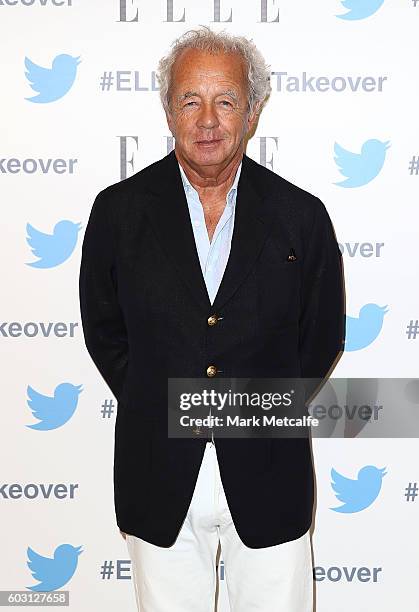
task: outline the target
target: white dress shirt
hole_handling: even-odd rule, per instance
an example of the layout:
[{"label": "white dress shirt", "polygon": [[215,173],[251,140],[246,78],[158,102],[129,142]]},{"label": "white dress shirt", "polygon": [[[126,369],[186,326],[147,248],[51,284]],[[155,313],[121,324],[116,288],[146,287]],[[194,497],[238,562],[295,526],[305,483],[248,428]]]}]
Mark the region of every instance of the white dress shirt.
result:
[{"label": "white dress shirt", "polygon": [[202,272],[211,304],[213,304],[224,273],[230,252],[234,223],[237,188],[242,162],[237,169],[234,181],[226,197],[226,205],[216,227],[210,243],[203,208],[197,191],[190,183],[182,167],[178,162],[186,197],[197,250]]}]

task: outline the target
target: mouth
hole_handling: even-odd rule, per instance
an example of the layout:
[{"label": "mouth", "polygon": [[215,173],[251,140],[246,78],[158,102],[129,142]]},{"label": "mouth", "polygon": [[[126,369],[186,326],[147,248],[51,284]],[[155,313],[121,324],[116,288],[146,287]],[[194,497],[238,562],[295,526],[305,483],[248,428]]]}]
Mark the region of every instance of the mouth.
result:
[{"label": "mouth", "polygon": [[195,141],[195,144],[200,147],[205,148],[213,148],[219,145],[222,141],[222,139],[213,139],[209,140],[201,140]]}]

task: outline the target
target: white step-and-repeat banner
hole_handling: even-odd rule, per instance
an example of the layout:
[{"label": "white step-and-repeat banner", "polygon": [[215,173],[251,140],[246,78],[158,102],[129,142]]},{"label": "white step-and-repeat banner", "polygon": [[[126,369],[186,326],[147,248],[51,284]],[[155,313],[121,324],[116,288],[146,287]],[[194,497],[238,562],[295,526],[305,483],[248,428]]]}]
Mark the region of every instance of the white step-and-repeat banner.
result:
[{"label": "white step-and-repeat banner", "polygon": [[[0,487],[0,590],[42,591],[69,590],[72,612],[136,610],[128,553],[114,518],[112,479],[113,443],[116,403],[84,347],[78,300],[78,276],[83,234],[94,197],[101,189],[126,177],[167,154],[173,145],[160,103],[155,72],[159,58],[168,52],[171,42],[186,30],[203,24],[252,37],[272,68],[272,94],[246,151],[253,159],[321,198],[331,215],[344,258],[347,294],[347,349],[332,376],[337,377],[414,377],[418,375],[419,312],[418,263],[419,198],[418,59],[419,0],[246,0],[0,0],[1,88],[0,179],[4,222],[0,244],[2,287],[0,331],[3,388]],[[317,513],[313,539],[317,612],[414,612],[419,609],[418,446],[417,439],[331,439],[313,441],[317,480]],[[221,559],[219,611],[229,610]],[[141,495],[141,483],[132,482],[133,495]],[[354,480],[346,490],[344,477]],[[376,493],[368,494],[368,481]]]}]

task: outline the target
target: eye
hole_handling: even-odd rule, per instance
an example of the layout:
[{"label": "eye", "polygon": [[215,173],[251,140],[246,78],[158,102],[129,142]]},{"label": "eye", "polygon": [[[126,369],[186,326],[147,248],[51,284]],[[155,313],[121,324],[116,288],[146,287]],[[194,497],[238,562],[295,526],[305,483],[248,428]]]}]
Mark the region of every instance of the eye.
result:
[{"label": "eye", "polygon": [[198,103],[194,101],[190,101],[188,102],[184,105],[184,107],[189,106],[196,104]]},{"label": "eye", "polygon": [[222,100],[221,103],[222,105],[231,106],[232,106],[231,102],[230,102],[227,100]]}]

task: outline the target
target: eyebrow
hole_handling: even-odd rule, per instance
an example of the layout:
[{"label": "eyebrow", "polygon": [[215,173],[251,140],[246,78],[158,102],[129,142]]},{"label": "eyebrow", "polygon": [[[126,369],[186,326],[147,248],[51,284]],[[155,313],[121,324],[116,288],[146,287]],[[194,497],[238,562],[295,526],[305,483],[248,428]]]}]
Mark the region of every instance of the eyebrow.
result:
[{"label": "eyebrow", "polygon": [[[186,99],[194,96],[199,97],[199,93],[189,90],[178,96],[177,97],[178,102],[181,102]],[[217,98],[219,96],[227,95],[231,97],[236,101],[238,101],[238,97],[236,92],[233,90],[229,89],[224,91],[217,94]]]}]

